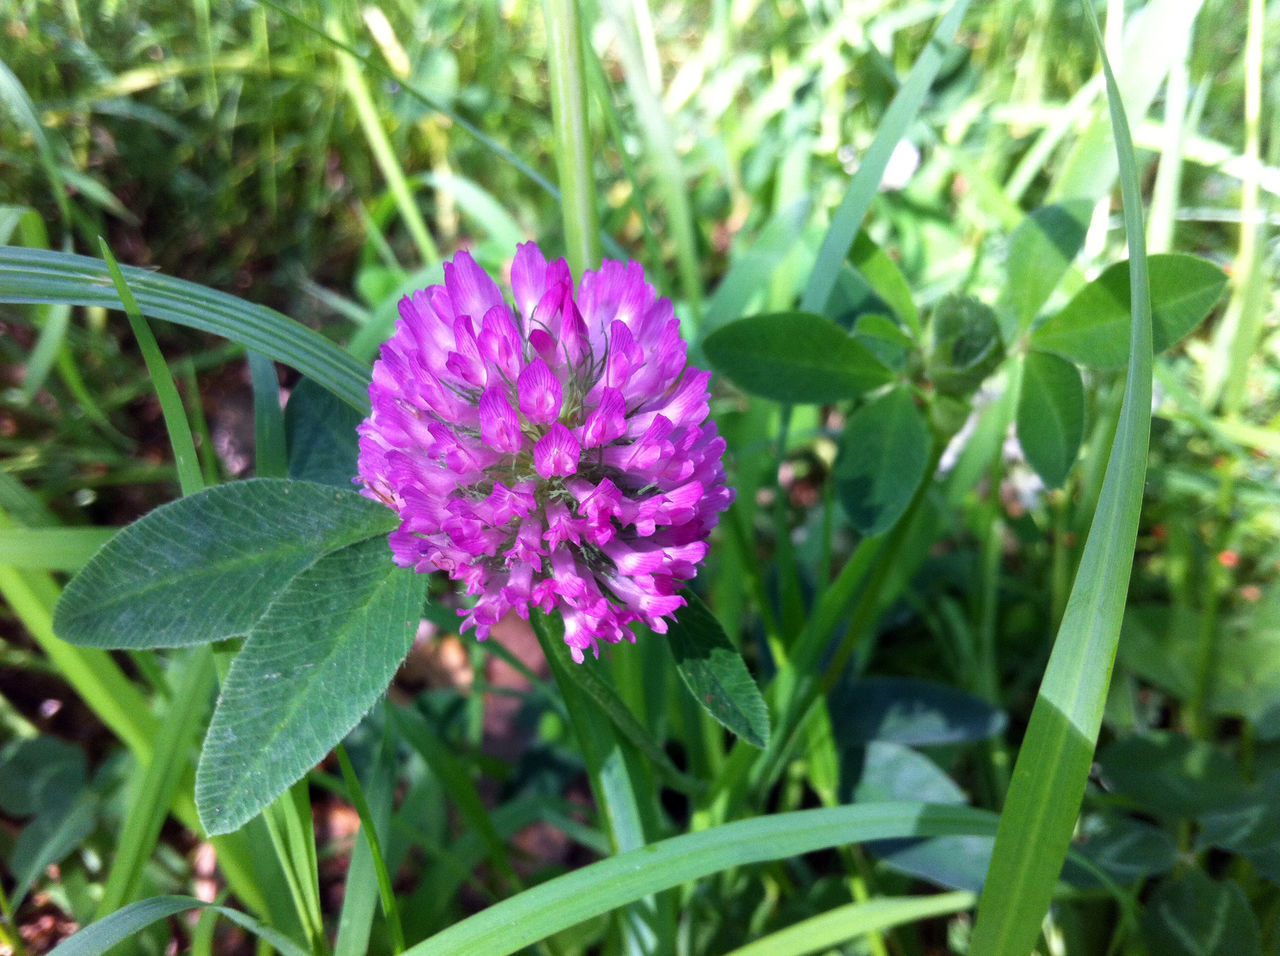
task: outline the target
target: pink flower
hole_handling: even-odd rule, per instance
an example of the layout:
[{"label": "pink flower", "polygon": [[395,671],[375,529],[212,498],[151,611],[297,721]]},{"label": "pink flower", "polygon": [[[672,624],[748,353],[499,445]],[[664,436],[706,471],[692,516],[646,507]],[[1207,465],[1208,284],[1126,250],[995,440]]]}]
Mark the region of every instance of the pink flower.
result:
[{"label": "pink flower", "polygon": [[708,372],[686,367],[686,348],[669,300],[658,298],[638,264],[610,261],[584,275],[576,293],[565,261],[547,262],[535,243],[520,245],[512,267],[513,312],[490,277],[463,251],[444,267],[445,282],[402,299],[396,331],[383,346],[370,389],[372,415],[359,426],[361,492],[394,508],[402,522],[389,538],[396,563],[422,571],[444,570],[479,598],[462,623],[482,640],[510,608],[527,618],[531,607],[562,613],[574,659],[605,641],[635,640],[628,625],[638,620],[665,634],[667,618],[686,602],[676,593],[707,553],[707,536],[735,495],[724,483],[724,442],[708,419]]}]

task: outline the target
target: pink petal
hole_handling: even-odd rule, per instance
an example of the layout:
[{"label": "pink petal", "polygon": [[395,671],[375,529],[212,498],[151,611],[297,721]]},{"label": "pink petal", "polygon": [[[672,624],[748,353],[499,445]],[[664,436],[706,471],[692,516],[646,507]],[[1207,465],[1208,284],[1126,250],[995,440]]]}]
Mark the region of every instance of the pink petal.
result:
[{"label": "pink petal", "polygon": [[489,446],[509,454],[518,452],[524,443],[518,416],[506,397],[505,390],[497,387],[491,387],[484,392],[479,403],[479,412],[482,440]]},{"label": "pink petal", "polygon": [[444,264],[445,287],[458,316],[470,316],[478,322],[491,308],[504,304],[501,291],[489,275],[477,265],[469,253],[464,250],[457,253],[451,261]]},{"label": "pink petal", "polygon": [[498,369],[507,381],[513,381],[518,374],[521,355],[521,342],[518,330],[505,304],[490,310],[485,314],[480,335],[477,340],[480,356],[489,365]]},{"label": "pink petal", "polygon": [[583,429],[583,444],[587,449],[606,444],[625,434],[627,430],[625,399],[619,389],[607,386],[601,389],[599,404],[587,417]]},{"label": "pink petal", "polygon": [[546,289],[545,277],[547,268],[546,260],[536,243],[530,242],[519,245],[511,269],[512,290],[518,310],[525,317],[529,317]]},{"label": "pink petal", "polygon": [[576,472],[581,453],[580,445],[566,426],[558,422],[552,425],[550,430],[534,445],[534,464],[539,475],[544,478],[572,475]]},{"label": "pink petal", "polygon": [[544,424],[555,420],[560,413],[562,401],[562,385],[542,359],[536,358],[519,373],[517,381],[518,402],[520,410],[533,424]]}]

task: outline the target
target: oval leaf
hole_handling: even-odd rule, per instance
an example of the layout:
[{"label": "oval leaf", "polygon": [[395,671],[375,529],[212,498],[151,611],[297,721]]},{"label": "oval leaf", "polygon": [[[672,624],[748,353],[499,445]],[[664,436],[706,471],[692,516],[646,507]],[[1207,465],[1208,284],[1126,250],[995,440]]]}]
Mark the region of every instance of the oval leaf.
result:
[{"label": "oval leaf", "polygon": [[1143,935],[1149,952],[1170,956],[1256,956],[1262,952],[1260,928],[1257,918],[1240,886],[1229,880],[1217,881],[1198,869],[1192,868],[1174,880],[1163,882],[1151,896],[1144,911],[1142,922]]},{"label": "oval leaf", "polygon": [[[1112,265],[1092,282],[1085,286],[1065,307],[1031,334],[1031,345],[1088,366],[1115,369],[1128,363],[1130,287],[1128,261]],[[1202,321],[1221,296],[1228,278],[1220,268],[1204,259],[1184,254],[1151,255],[1148,260],[1153,327],[1154,350],[1158,353],[1175,345]]]},{"label": "oval leaf", "polygon": [[929,454],[930,436],[928,427],[907,389],[897,389],[864,406],[850,418],[845,428],[834,472],[838,496],[853,526],[864,535],[880,534],[890,528],[904,512],[924,477]]},{"label": "oval leaf", "polygon": [[920,325],[919,316],[912,297],[909,284],[896,262],[876,245],[866,232],[862,230],[857,237],[849,254],[850,260],[874,291],[886,302],[909,329],[918,332]]},{"label": "oval leaf", "polygon": [[720,723],[746,741],[760,748],[766,747],[769,736],[769,717],[766,705],[744,662],[709,608],[690,590],[681,592],[687,602],[668,629],[667,642],[675,658],[678,673],[698,703]]},{"label": "oval leaf", "polygon": [[857,746],[877,741],[913,746],[943,746],[987,739],[1002,732],[1006,722],[1005,715],[985,700],[954,687],[914,678],[874,677],[843,682],[834,689],[829,703],[835,735],[842,746]]},{"label": "oval leaf", "polygon": [[357,428],[361,421],[361,415],[334,395],[308,379],[303,379],[292,391],[284,412],[286,438],[288,453],[288,472],[290,477],[350,489],[357,470],[358,445]]},{"label": "oval leaf", "polygon": [[1083,247],[1093,204],[1087,200],[1075,200],[1037,208],[1015,228],[1009,238],[1005,300],[1016,317],[1019,331],[1025,331]]},{"label": "oval leaf", "polygon": [[1081,376],[1075,365],[1050,353],[1031,351],[1026,355],[1016,417],[1018,438],[1027,459],[1049,489],[1059,487],[1075,463],[1083,436],[1085,401]]},{"label": "oval leaf", "polygon": [[372,538],[331,553],[295,577],[253,629],[228,671],[197,769],[196,802],[202,824],[210,835],[231,832],[256,815],[321,759],[348,733],[381,696],[410,647],[419,618],[425,579],[391,564],[386,542]]},{"label": "oval leaf", "polygon": [[272,479],[256,479],[218,486],[159,507],[113,537],[68,585],[55,609],[53,624],[58,636],[74,644],[113,648],[173,647],[202,643],[246,634],[289,581],[325,553],[390,530],[397,520],[391,510],[354,493],[307,482]]},{"label": "oval leaf", "polygon": [[702,347],[711,366],[750,394],[779,401],[801,404],[821,404],[851,398],[892,379],[892,373],[864,346],[828,318],[814,313],[793,312],[751,316],[730,323],[708,335]]}]

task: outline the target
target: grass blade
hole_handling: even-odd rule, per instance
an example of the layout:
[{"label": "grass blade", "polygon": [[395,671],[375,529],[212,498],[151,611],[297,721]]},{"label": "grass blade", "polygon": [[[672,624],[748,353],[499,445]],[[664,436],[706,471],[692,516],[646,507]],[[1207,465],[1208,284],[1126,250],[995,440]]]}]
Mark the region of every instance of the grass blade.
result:
[{"label": "grass blade", "polygon": [[[276,311],[197,284],[127,265],[120,270],[137,302],[141,314],[214,333],[297,369],[360,411],[368,412],[369,367],[327,339]],[[0,247],[0,303],[51,303],[118,308],[120,300],[113,287],[109,269],[104,261],[74,254],[16,247]]]},{"label": "grass blade", "polygon": [[274,478],[284,478],[288,476],[284,415],[280,402],[280,387],[272,360],[251,351],[248,356],[253,392],[255,435],[255,473],[257,477]]},{"label": "grass blade", "polygon": [[936,916],[951,914],[970,908],[976,900],[975,894],[967,891],[955,891],[931,896],[876,899],[841,906],[764,937],[748,945],[732,951],[726,956],[792,956],[826,950],[854,940],[860,936]]},{"label": "grass blade", "polygon": [[206,647],[197,649],[175,664],[179,674],[174,686],[172,702],[160,721],[150,762],[141,766],[141,775],[131,795],[98,912],[104,914],[118,911],[138,891],[144,867],[154,848],[188,762],[191,749],[202,727],[211,702],[216,677],[212,651]]},{"label": "grass blade", "polygon": [[949,835],[990,835],[996,824],[991,814],[970,807],[902,803],[873,803],[781,813],[736,822],[656,842],[639,849],[617,855],[556,878],[492,906],[409,949],[406,956],[463,953],[479,956],[512,952],[580,922],[651,894],[733,867],[787,858],[825,848],[877,839]]},{"label": "grass blade", "polygon": [[894,150],[918,115],[929,89],[941,66],[946,49],[958,28],[970,0],[957,0],[939,25],[881,119],[875,138],[863,157],[825,236],[802,297],[800,310],[811,312],[822,312],[834,288],[839,269],[855,240]]},{"label": "grass blade", "polygon": [[192,897],[168,896],[149,899],[131,905],[82,929],[51,951],[58,956],[98,956],[151,924],[181,912],[196,908],[210,907],[268,943],[285,956],[309,956],[304,950],[273,929],[238,911],[208,903]]},{"label": "grass blade", "polygon": [[136,301],[106,241],[100,237],[99,244],[118,295],[142,354],[153,384],[163,415],[173,451],[178,478],[184,495],[193,494],[203,489],[204,481],[185,409],[173,378],[153,334],[140,312]]},{"label": "grass blade", "polygon": [[[369,883],[376,885],[391,940],[393,953],[402,953],[405,946],[398,905],[383,853],[378,830],[388,830],[391,794],[395,781],[391,758],[390,738],[385,736],[373,762],[371,796],[378,809],[376,818],[344,747],[341,743],[335,749],[349,796],[360,819],[363,838],[352,854],[334,956],[368,952],[369,917],[373,916],[371,902],[364,902],[364,897],[369,896]],[[370,882],[366,870],[372,870],[375,878]]]},{"label": "grass blade", "polygon": [[77,527],[73,528],[0,528],[0,565],[6,564],[31,570],[78,571],[115,532],[114,528]]},{"label": "grass blade", "polygon": [[[342,84],[356,111],[361,128],[374,159],[385,179],[401,216],[418,249],[423,265],[431,265],[440,259],[438,250],[410,188],[406,175],[397,158],[356,58],[339,48],[337,55],[340,63]],[[327,25],[339,38],[345,41],[336,18],[331,17]]]},{"label": "grass blade", "polygon": [[1126,231],[1130,248],[1132,305],[1130,358],[1120,419],[1089,536],[1014,772],[1000,825],[971,946],[973,951],[994,956],[1022,956],[1032,949],[1066,853],[1080,805],[1102,717],[1126,599],[1144,487],[1151,416],[1153,350],[1151,309],[1137,167],[1123,105],[1090,4],[1084,3],[1103,61],[1120,173]]}]

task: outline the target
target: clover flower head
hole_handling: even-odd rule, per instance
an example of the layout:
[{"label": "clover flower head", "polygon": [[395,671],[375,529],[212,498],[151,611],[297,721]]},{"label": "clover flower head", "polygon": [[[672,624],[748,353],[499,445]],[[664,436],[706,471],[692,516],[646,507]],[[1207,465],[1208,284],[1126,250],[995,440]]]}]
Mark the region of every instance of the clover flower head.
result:
[{"label": "clover flower head", "polygon": [[396,331],[383,346],[369,387],[373,413],[360,426],[359,477],[362,493],[395,509],[401,522],[389,539],[396,563],[422,572],[444,570],[478,598],[462,623],[482,640],[511,608],[527,619],[531,607],[563,613],[566,640],[578,662],[601,641],[634,640],[629,625],[637,620],[664,634],[669,616],[685,603],[677,592],[707,553],[709,533],[735,496],[725,484],[722,440],[708,417],[708,373],[686,366],[686,350],[670,301],[658,297],[638,264],[609,261],[583,275],[577,290],[565,261],[548,262],[534,243],[519,246],[511,271],[514,313],[495,282],[463,251],[444,266],[444,282],[402,299]]}]

